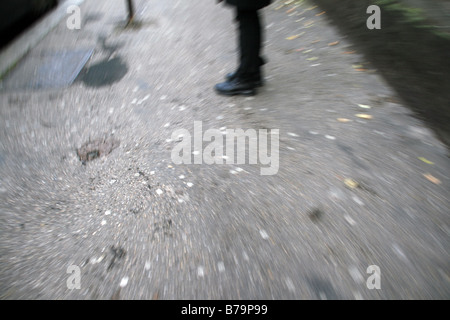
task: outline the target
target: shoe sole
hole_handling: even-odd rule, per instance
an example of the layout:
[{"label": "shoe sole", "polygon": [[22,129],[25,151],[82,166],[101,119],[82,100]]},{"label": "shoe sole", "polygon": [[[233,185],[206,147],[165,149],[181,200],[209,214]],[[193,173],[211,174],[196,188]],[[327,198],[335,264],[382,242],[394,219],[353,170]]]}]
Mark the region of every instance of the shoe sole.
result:
[{"label": "shoe sole", "polygon": [[[254,86],[257,87],[263,87],[264,85],[265,84],[261,81],[256,81],[255,83],[254,81]],[[225,78],[226,81],[230,81],[234,78],[226,77]]]},{"label": "shoe sole", "polygon": [[216,92],[219,94],[227,96],[234,96],[239,95],[248,96],[252,96],[256,95],[256,90],[244,90],[240,91],[224,92],[220,91],[216,89]]}]

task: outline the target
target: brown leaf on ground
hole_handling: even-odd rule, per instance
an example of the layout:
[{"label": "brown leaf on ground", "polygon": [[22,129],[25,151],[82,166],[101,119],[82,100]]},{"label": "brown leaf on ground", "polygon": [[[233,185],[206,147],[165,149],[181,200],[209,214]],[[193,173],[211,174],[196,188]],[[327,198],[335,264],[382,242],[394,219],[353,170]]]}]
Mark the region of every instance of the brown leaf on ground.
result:
[{"label": "brown leaf on ground", "polygon": [[366,114],[356,114],[355,116],[359,118],[366,119],[372,119],[373,117],[372,115]]},{"label": "brown leaf on ground", "polygon": [[441,181],[439,179],[428,173],[427,174],[423,174],[424,177],[431,182],[437,185],[440,185],[441,183]]}]

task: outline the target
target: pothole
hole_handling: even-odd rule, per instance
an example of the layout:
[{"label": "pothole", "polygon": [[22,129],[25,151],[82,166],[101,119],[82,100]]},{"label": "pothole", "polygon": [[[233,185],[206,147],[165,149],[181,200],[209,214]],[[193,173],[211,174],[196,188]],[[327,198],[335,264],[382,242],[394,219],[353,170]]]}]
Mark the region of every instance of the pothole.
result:
[{"label": "pothole", "polygon": [[84,166],[88,162],[109,154],[120,145],[120,141],[116,139],[110,137],[108,138],[101,138],[91,141],[87,142],[80,147],[76,151],[80,161],[81,161]]}]

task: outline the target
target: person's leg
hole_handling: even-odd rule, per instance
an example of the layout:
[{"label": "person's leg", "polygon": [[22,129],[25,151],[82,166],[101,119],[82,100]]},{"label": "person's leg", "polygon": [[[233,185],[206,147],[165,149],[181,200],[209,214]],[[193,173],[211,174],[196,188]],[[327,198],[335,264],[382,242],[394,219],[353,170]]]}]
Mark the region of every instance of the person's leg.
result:
[{"label": "person's leg", "polygon": [[227,81],[216,85],[215,89],[219,94],[230,95],[254,95],[256,92],[256,88],[262,85],[260,68],[265,63],[260,56],[262,36],[259,12],[256,10],[238,10],[236,19],[239,24],[239,34],[238,38],[239,46],[239,66],[237,70],[231,77],[227,76]]},{"label": "person's leg", "polygon": [[259,13],[257,10],[237,10],[237,19],[239,26],[239,67],[237,71],[236,76],[240,77],[243,81],[260,79],[260,68],[264,63],[261,57],[262,35]]}]

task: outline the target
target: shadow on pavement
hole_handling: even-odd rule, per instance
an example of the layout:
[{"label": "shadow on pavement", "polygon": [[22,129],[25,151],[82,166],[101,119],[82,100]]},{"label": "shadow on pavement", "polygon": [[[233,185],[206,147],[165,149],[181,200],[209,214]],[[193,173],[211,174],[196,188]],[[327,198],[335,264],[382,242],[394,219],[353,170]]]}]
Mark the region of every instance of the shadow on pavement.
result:
[{"label": "shadow on pavement", "polygon": [[[425,121],[445,144],[450,148],[450,37],[438,33],[439,29],[430,22],[406,16],[401,10],[393,10],[386,6],[380,5],[381,11],[381,29],[368,30],[366,22],[370,15],[366,13],[367,8],[378,1],[368,0],[341,0],[338,5],[335,0],[314,0],[327,14],[332,23],[338,26],[341,32],[349,37],[355,44],[357,49],[361,50],[387,81],[397,92],[407,105],[413,110],[417,117]],[[414,9],[408,9],[410,13],[421,12]],[[392,3],[396,1],[383,1]]]}]

